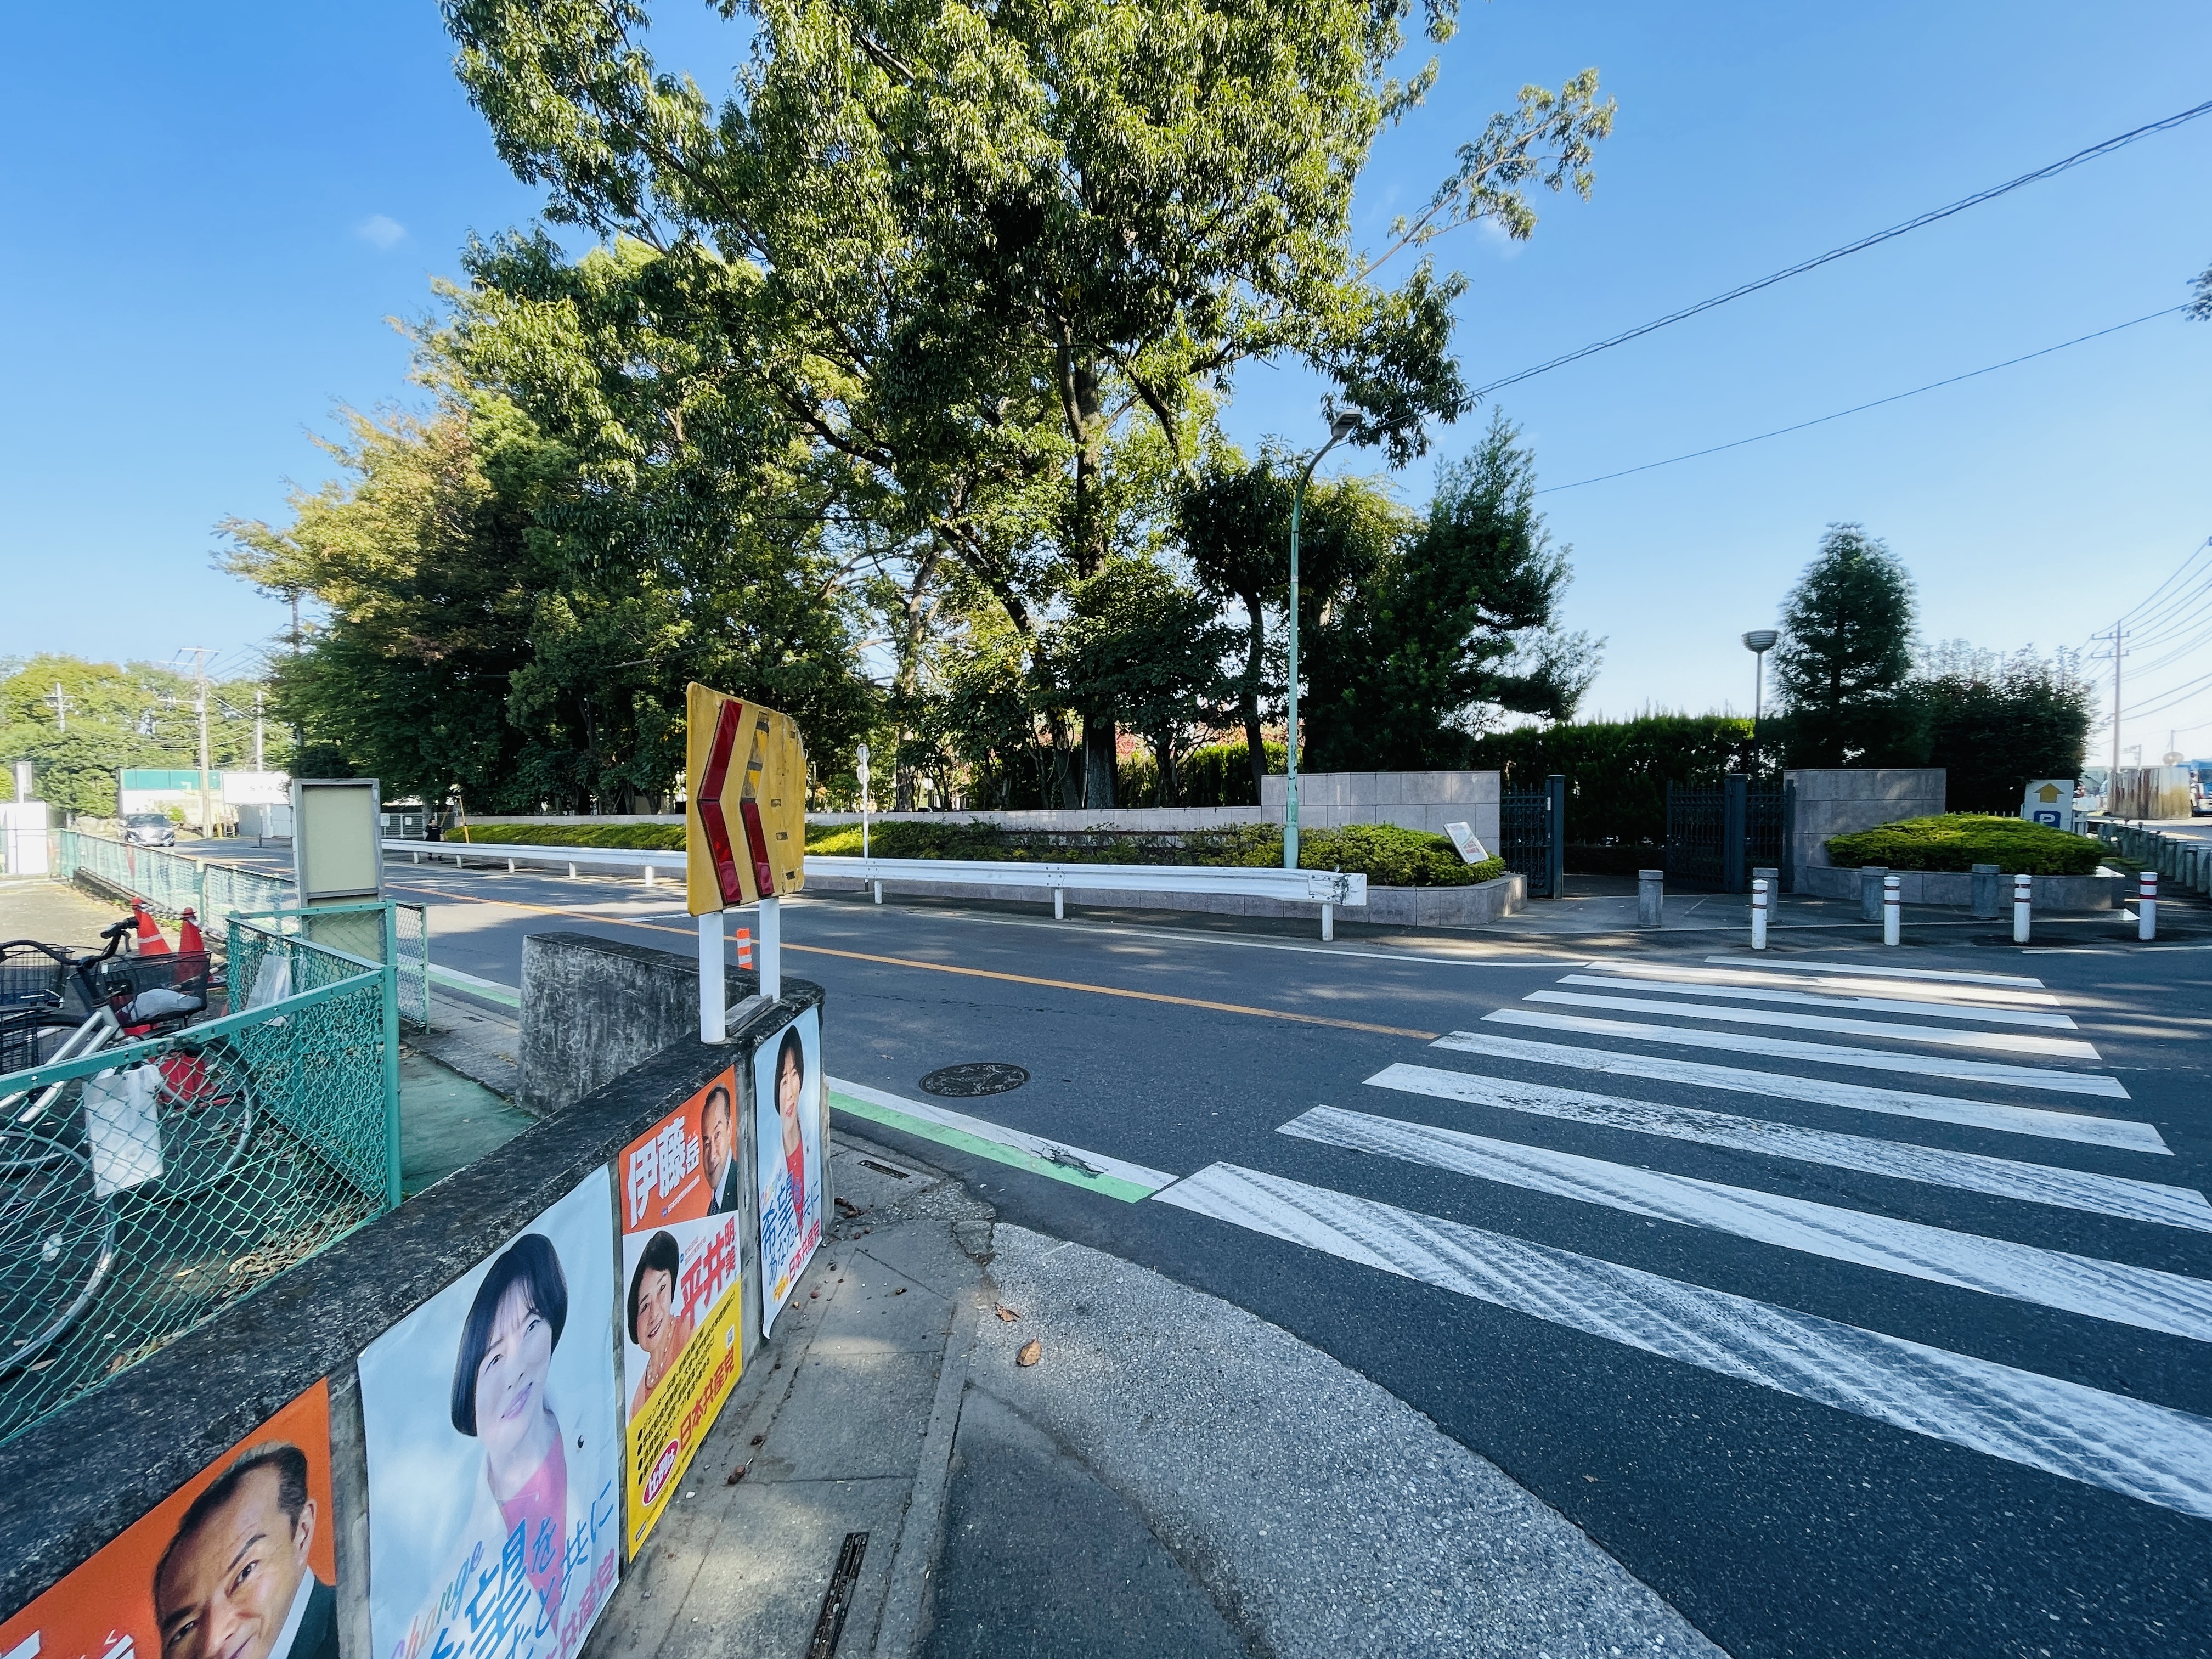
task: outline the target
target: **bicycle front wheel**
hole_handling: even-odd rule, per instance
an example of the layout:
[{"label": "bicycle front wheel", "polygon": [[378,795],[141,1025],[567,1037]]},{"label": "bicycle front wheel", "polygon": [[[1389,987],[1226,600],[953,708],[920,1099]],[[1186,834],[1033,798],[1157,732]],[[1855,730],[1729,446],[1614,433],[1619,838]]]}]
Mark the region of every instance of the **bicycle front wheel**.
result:
[{"label": "bicycle front wheel", "polygon": [[203,1045],[180,1044],[155,1061],[161,1076],[155,1094],[161,1120],[166,1166],[161,1185],[165,1196],[179,1196],[204,1189],[227,1176],[242,1158],[255,1129],[256,1102],[252,1077],[243,1055],[228,1042],[220,1038]]},{"label": "bicycle front wheel", "polygon": [[34,1365],[89,1308],[115,1260],[117,1222],[112,1202],[96,1194],[88,1157],[37,1130],[0,1129],[0,1376]]}]

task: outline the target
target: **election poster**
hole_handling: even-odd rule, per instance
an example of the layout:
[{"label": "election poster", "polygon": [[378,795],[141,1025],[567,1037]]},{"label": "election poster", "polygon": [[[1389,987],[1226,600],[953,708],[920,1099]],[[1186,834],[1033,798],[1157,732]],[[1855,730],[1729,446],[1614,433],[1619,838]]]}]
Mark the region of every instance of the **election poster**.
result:
[{"label": "election poster", "polygon": [[498,1250],[371,1343],[358,1360],[369,1493],[371,1659],[574,1659],[614,1588],[619,1567],[620,1452],[612,1329],[617,1307],[610,1175],[599,1168]]},{"label": "election poster", "polygon": [[827,1105],[821,1066],[819,1008],[808,1007],[778,1034],[766,1037],[754,1056],[757,1165],[762,1259],[762,1334],[765,1337],[821,1240]]},{"label": "election poster", "polygon": [[741,1239],[744,1190],[738,1158],[738,1078],[732,1067],[622,1151],[616,1164],[617,1203],[621,1206],[624,1387],[627,1403],[628,1553],[633,1558],[662,1512],[738,1377],[742,1364]]},{"label": "election poster", "polygon": [[34,1659],[337,1659],[338,1649],[327,1385],[318,1381],[54,1586],[0,1626],[0,1655]]}]

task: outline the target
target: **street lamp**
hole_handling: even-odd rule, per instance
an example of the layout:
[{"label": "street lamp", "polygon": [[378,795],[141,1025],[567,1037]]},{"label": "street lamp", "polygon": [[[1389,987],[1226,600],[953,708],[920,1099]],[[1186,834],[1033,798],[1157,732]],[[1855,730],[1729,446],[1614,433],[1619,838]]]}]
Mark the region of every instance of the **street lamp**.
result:
[{"label": "street lamp", "polygon": [[1299,830],[1297,763],[1298,727],[1298,570],[1300,515],[1304,492],[1321,459],[1331,447],[1358,429],[1358,417],[1340,413],[1330,418],[1330,439],[1309,460],[1294,490],[1290,538],[1285,819],[1284,845],[1285,869],[1296,870],[1299,862]]},{"label": "street lamp", "polygon": [[863,859],[869,857],[869,814],[870,747],[866,742],[858,744],[856,769],[863,823]]},{"label": "street lamp", "polygon": [[1763,713],[1763,661],[1765,653],[1777,644],[1779,635],[1777,629],[1765,629],[1745,632],[1741,637],[1743,645],[1754,654],[1754,720],[1752,738],[1752,765],[1757,766],[1759,751],[1759,730]]}]

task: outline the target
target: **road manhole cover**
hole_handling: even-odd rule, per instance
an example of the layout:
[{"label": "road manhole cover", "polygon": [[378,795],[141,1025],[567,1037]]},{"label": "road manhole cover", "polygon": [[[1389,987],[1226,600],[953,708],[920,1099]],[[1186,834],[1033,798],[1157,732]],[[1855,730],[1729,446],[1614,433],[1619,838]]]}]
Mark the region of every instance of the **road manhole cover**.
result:
[{"label": "road manhole cover", "polygon": [[969,1062],[939,1068],[921,1079],[920,1086],[924,1091],[941,1097],[969,1097],[994,1095],[1016,1089],[1029,1081],[1030,1073],[1021,1066],[1004,1062]]}]

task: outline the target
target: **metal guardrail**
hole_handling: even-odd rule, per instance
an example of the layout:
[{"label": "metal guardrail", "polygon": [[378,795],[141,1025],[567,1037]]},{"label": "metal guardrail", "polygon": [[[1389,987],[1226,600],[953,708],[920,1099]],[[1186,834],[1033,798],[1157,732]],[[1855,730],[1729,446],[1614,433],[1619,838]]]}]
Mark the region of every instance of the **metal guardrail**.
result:
[{"label": "metal guardrail", "polygon": [[258,986],[270,1000],[178,1032],[0,1077],[0,1438],[4,1438],[154,1351],[398,1200],[397,974],[392,968],[285,933],[301,913],[231,918],[227,931],[234,997],[243,1005]]},{"label": "metal guardrail", "polygon": [[[74,830],[60,831],[56,878],[71,883],[80,872],[143,900],[154,913],[174,921],[189,907],[213,934],[228,916],[287,911],[295,905],[293,881],[265,872],[118,842]],[[429,970],[427,908],[419,904],[395,903],[392,940],[398,974],[398,993],[402,1019],[422,1030],[429,1025]]]},{"label": "metal guardrail", "polygon": [[[945,886],[1050,890],[1060,915],[1067,892],[1158,892],[1170,896],[1214,894],[1319,905],[1324,937],[1333,937],[1334,908],[1367,905],[1367,878],[1364,874],[1311,869],[1288,870],[1266,866],[1127,865],[1074,861],[1000,861],[845,857],[808,854],[805,866],[810,873],[888,884],[908,890]],[[571,877],[584,868],[641,872],[649,885],[659,875],[683,876],[687,856],[681,851],[417,842],[387,839],[383,844],[387,854],[405,854],[416,862],[451,860],[460,868],[469,865],[566,868]]]}]

